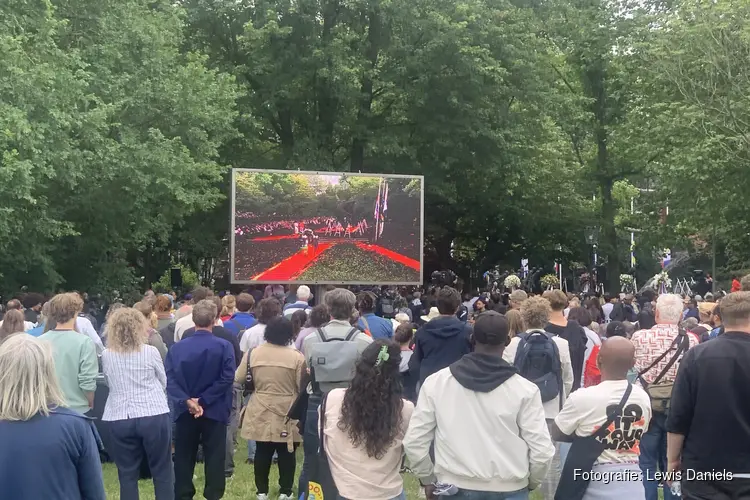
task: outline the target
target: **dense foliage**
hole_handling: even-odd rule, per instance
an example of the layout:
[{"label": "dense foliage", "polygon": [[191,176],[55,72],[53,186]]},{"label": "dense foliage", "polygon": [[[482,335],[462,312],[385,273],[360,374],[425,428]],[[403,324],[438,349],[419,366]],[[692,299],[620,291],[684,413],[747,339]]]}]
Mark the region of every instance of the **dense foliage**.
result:
[{"label": "dense foliage", "polygon": [[0,286],[3,290],[73,288],[104,292],[145,287],[176,262],[195,269],[204,282],[227,273],[229,168],[235,167],[425,174],[426,261],[429,269],[453,268],[466,278],[495,266],[517,268],[522,257],[551,271],[552,261],[591,263],[593,251],[584,238],[587,227],[599,234],[597,252],[608,268],[609,289],[619,288],[619,274],[629,271],[630,230],[637,231],[636,255],[641,274],[653,275],[657,249],[671,246],[699,254],[718,246],[721,264],[733,269],[750,266],[750,215],[743,196],[749,189],[750,2],[733,0],[629,3],[599,0],[388,0],[5,0],[0,7]]}]

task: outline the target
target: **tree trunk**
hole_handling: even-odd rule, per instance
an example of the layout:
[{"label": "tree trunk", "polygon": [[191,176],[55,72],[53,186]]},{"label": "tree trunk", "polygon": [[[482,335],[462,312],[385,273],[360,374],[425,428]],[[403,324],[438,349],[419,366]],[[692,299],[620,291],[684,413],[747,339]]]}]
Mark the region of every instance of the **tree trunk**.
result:
[{"label": "tree trunk", "polygon": [[616,206],[612,196],[612,187],[613,183],[610,179],[601,183],[602,207],[602,220],[603,230],[602,247],[606,256],[607,264],[607,283],[605,283],[606,290],[610,293],[619,293],[620,289],[619,279],[620,273],[620,264],[618,246],[618,240],[615,225]]},{"label": "tree trunk", "polygon": [[329,2],[325,2],[321,10],[323,21],[321,36],[322,45],[329,54],[326,62],[327,72],[316,78],[317,94],[318,127],[319,133],[318,143],[321,149],[332,152],[334,148],[334,134],[338,102],[333,90],[330,76],[334,71],[334,65],[328,47],[331,41],[331,34],[337,23],[340,5],[338,0],[334,0]]},{"label": "tree trunk", "polygon": [[373,96],[373,78],[377,64],[382,27],[379,13],[376,6],[370,11],[369,16],[367,43],[365,54],[367,61],[366,67],[363,72],[360,93],[359,106],[350,155],[350,171],[355,172],[363,170],[364,152],[367,142],[367,136]]}]

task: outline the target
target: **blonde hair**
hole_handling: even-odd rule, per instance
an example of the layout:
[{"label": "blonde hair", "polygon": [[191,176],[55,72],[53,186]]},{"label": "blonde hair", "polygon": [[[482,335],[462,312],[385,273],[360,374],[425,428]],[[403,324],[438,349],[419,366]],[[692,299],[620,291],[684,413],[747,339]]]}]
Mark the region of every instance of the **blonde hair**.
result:
[{"label": "blonde hair", "polygon": [[543,293],[542,297],[548,300],[553,311],[562,311],[567,307],[569,302],[565,293],[557,289],[552,290],[548,290]]},{"label": "blonde hair", "polygon": [[523,318],[521,313],[517,310],[508,310],[505,315],[508,322],[509,328],[509,338],[512,338],[517,335],[525,332],[526,330]]},{"label": "blonde hair", "polygon": [[125,353],[138,351],[142,345],[146,342],[146,336],[147,326],[146,319],[141,312],[133,308],[120,308],[113,312],[106,325],[107,348],[113,351]]},{"label": "blonde hair", "polygon": [[548,323],[551,310],[550,302],[547,299],[540,297],[532,297],[523,302],[520,311],[526,328],[531,329],[544,329]]},{"label": "blonde hair", "polygon": [[10,337],[0,345],[0,421],[26,421],[38,414],[49,415],[51,409],[65,404],[63,396],[58,384],[50,345],[27,334],[17,334]]},{"label": "blonde hair", "polygon": [[735,327],[743,327],[750,322],[750,291],[733,292],[723,298],[720,305],[720,312],[723,325],[728,329]]},{"label": "blonde hair", "polygon": [[221,311],[220,316],[231,316],[235,312],[236,308],[236,300],[235,296],[230,294],[231,295],[225,295],[221,300],[222,307]]},{"label": "blonde hair", "polygon": [[157,328],[158,322],[158,316],[154,313],[153,309],[153,305],[147,300],[143,300],[134,304],[133,308],[142,313],[152,328]]},{"label": "blonde hair", "polygon": [[73,292],[55,295],[49,302],[49,318],[56,324],[63,324],[75,318],[83,310],[83,301],[80,295]]}]

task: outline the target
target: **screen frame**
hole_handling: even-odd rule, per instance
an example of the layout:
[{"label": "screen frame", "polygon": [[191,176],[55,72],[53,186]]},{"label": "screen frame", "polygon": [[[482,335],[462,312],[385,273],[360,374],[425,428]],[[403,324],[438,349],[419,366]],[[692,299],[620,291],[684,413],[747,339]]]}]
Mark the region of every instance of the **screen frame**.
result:
[{"label": "screen frame", "polygon": [[[346,285],[360,285],[421,286],[424,281],[424,202],[425,184],[423,175],[391,174],[339,172],[268,169],[232,168],[231,175],[230,254],[230,283],[236,285],[281,284]],[[287,281],[273,281],[237,280],[235,274],[235,251],[236,247],[235,236],[236,194],[236,177],[237,173],[268,173],[314,175],[328,175],[351,176],[385,178],[417,179],[421,182],[420,197],[419,258],[420,266],[418,282],[402,281],[393,282],[389,281],[299,281],[295,280]]]}]

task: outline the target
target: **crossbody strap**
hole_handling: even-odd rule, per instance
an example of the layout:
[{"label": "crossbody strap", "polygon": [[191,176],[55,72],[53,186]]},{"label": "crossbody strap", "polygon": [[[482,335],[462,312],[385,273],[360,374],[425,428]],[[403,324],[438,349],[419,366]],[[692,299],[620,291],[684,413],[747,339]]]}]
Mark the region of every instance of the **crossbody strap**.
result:
[{"label": "crossbody strap", "polygon": [[325,450],[325,436],[324,432],[325,426],[325,419],[328,394],[327,392],[323,397],[321,404],[319,408],[319,452],[323,457],[327,459],[327,456]]},{"label": "crossbody strap", "polygon": [[681,333],[682,337],[682,341],[674,355],[666,366],[653,381],[653,385],[659,383],[677,361],[682,354],[689,348],[689,339],[687,336],[687,334]]},{"label": "crossbody strap", "polygon": [[685,332],[681,329],[678,329],[678,334],[677,336],[666,350],[654,361],[648,366],[638,373],[638,378],[649,371],[653,368],[667,356],[672,350],[674,348],[679,346]]},{"label": "crossbody strap", "polygon": [[608,414],[608,417],[604,424],[592,435],[598,438],[602,438],[607,434],[609,425],[614,421],[617,416],[622,414],[625,405],[632,391],[632,383],[628,382],[628,385],[624,394],[622,398],[617,406],[612,412]]},{"label": "crossbody strap", "polygon": [[246,387],[253,381],[251,367],[251,356],[253,351],[253,347],[248,351],[247,355],[247,359],[246,368],[247,368],[246,377],[245,383]]}]

